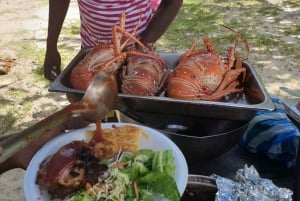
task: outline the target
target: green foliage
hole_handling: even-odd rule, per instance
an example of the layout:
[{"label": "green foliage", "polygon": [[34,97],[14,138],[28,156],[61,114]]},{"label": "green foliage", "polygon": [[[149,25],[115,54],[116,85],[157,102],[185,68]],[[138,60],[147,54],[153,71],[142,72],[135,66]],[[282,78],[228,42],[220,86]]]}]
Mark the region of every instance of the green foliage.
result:
[{"label": "green foliage", "polygon": [[[183,5],[179,13],[166,32],[156,43],[157,51],[172,52],[182,52],[188,50],[194,41],[199,41],[202,46],[201,39],[205,36],[211,38],[218,50],[222,50],[232,44],[233,44],[234,34],[228,30],[224,29],[219,25],[226,25],[239,32],[246,38],[250,46],[250,57],[253,51],[256,55],[264,55],[271,58],[275,55],[279,55],[281,59],[288,58],[294,59],[288,66],[295,66],[299,68],[300,59],[300,52],[298,46],[300,42],[300,26],[297,22],[299,15],[297,11],[300,6],[300,0],[288,0],[282,1],[282,4],[272,4],[267,1],[257,0],[236,0],[232,1],[224,0],[184,0]],[[47,88],[48,83],[43,76],[43,66],[45,50],[43,47],[39,47],[31,40],[23,40],[21,41],[10,41],[0,47],[3,50],[12,48],[18,51],[18,57],[30,59],[37,63],[37,68],[32,70],[33,77],[32,84],[40,83]],[[1,125],[0,129],[0,133],[4,133],[8,131],[17,120],[26,115],[31,108],[29,102],[25,109],[23,104],[21,111],[19,106],[23,102],[27,92],[18,92],[13,90],[6,93],[14,93],[14,102],[4,97],[0,97],[0,105],[1,109],[0,118]],[[65,24],[60,36],[58,47],[62,58],[62,68],[66,67],[80,50],[79,21],[79,15],[78,20]],[[264,68],[264,62],[256,62],[255,66],[260,69]],[[0,56],[6,57],[6,51],[1,51]],[[38,95],[35,94],[27,99],[28,102]],[[48,1],[41,0],[43,5],[48,5]],[[1,11],[7,13],[14,12],[14,10]],[[16,74],[17,79],[23,79],[20,75]],[[253,62],[258,59],[252,58]],[[285,18],[289,18],[287,23]],[[265,24],[263,28],[260,24]],[[16,34],[24,34],[22,33],[13,33]],[[279,35],[276,33],[284,33]]]},{"label": "green foliage", "polygon": [[[287,45],[282,37],[273,35],[272,29],[276,29],[276,32],[283,32],[288,36],[300,34],[300,26],[292,22],[290,25],[280,24],[279,14],[284,11],[280,8],[278,4],[271,4],[266,1],[253,0],[237,1],[213,0],[205,0],[201,1],[193,0],[185,0],[181,9],[178,15],[167,31],[157,42],[157,49],[160,51],[166,51],[177,52],[186,51],[191,45],[193,41],[201,40],[203,36],[209,37],[222,49],[230,45],[234,34],[231,32],[220,27],[220,25],[226,25],[243,34],[252,48],[258,48],[257,51],[264,51],[264,54],[271,54],[275,48],[282,55],[298,54],[294,57],[300,57],[300,54],[296,47],[296,41]],[[289,1],[284,1],[284,4],[293,7],[300,7],[300,2],[295,0],[291,0]],[[256,29],[261,26],[263,20],[268,21],[269,26],[265,28],[264,33]],[[289,15],[293,15],[293,13],[283,13]]]},{"label": "green foliage", "polygon": [[[15,89],[17,90],[13,90],[9,91],[5,94],[0,95],[0,109],[1,107],[0,114],[0,135],[4,134],[10,131],[12,127],[15,123],[19,123],[18,120],[24,118],[28,113],[32,107],[32,102],[28,100],[28,95],[29,94],[24,91],[20,90]],[[6,98],[12,96],[13,100]],[[14,104],[9,104],[12,103]]]},{"label": "green foliage", "polygon": [[289,36],[293,35],[298,36],[300,35],[300,25],[296,24],[292,24],[294,25],[287,26],[284,30],[285,35]]}]

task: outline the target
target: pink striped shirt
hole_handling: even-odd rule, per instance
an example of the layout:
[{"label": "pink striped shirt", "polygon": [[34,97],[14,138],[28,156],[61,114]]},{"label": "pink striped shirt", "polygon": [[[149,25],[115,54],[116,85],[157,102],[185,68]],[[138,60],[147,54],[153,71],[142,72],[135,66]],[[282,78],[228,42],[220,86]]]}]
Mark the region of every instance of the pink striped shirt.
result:
[{"label": "pink striped shirt", "polygon": [[113,25],[118,24],[120,18],[120,14],[125,11],[126,17],[125,27],[128,32],[132,32],[137,25],[136,35],[138,36],[144,31],[148,24],[150,20],[151,16],[151,9],[150,5],[149,0],[87,0],[78,0],[81,22],[81,28],[80,32],[82,41],[82,46],[93,46],[97,45],[101,41],[107,41],[111,40],[112,36],[111,29]]}]

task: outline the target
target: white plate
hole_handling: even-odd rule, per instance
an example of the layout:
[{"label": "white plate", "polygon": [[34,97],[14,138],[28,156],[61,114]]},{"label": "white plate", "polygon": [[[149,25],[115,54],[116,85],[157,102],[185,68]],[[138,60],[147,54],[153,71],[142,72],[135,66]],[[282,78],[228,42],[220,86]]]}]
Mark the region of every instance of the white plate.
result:
[{"label": "white plate", "polygon": [[[86,140],[86,130],[95,130],[94,124],[82,129],[73,130],[67,133],[61,135],[55,138],[43,146],[35,155],[31,161],[26,171],[24,179],[24,190],[25,196],[27,201],[49,201],[50,199],[49,195],[44,191],[40,190],[39,186],[35,183],[40,163],[48,156],[58,151],[58,149],[72,141],[77,140]],[[148,127],[137,125],[133,124],[136,126],[142,127],[146,131],[150,137],[149,139],[142,137],[140,143],[140,148],[149,148],[155,150],[160,150],[171,149],[173,152],[175,165],[176,167],[175,178],[180,194],[182,195],[186,187],[188,179],[188,170],[187,163],[182,152],[176,145],[176,144],[164,135],[157,131]],[[113,125],[120,126],[125,125],[134,125],[125,123],[103,123],[102,126],[104,128],[109,128]]]}]

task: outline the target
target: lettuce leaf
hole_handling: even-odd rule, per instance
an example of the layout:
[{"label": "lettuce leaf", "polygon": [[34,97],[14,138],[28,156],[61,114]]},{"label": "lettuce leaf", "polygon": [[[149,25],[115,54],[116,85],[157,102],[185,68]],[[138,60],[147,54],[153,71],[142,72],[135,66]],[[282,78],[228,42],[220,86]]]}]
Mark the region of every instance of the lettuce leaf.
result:
[{"label": "lettuce leaf", "polygon": [[130,180],[133,181],[142,176],[146,174],[151,171],[142,163],[138,162],[133,162],[130,168],[126,168],[121,170],[121,172],[127,174]]},{"label": "lettuce leaf", "polygon": [[170,175],[172,177],[175,172],[174,160],[173,155],[171,150],[165,150],[163,151],[159,151],[155,152],[154,157],[152,163],[152,170],[155,171],[164,172]]},{"label": "lettuce leaf", "polygon": [[83,190],[81,191],[80,191],[73,196],[72,197],[72,201],[92,201],[92,200],[89,195],[87,191]]},{"label": "lettuce leaf", "polygon": [[[171,201],[180,201],[180,194],[177,188],[177,185],[173,176],[175,172],[174,160],[172,151],[170,150],[155,151],[150,149],[141,149],[136,155],[132,156],[126,156],[121,160],[128,162],[130,165],[126,168],[122,169],[121,171],[129,176],[130,180],[137,181],[141,192],[151,192],[156,193],[163,196]],[[146,196],[149,194],[145,194],[145,201],[150,199]]]},{"label": "lettuce leaf", "polygon": [[180,194],[177,188],[177,186],[175,180],[169,175],[162,172],[156,171],[148,174],[143,177],[138,179],[138,183],[142,185],[144,184],[145,185],[154,192],[159,194],[168,199],[171,201],[179,201],[180,199]]}]

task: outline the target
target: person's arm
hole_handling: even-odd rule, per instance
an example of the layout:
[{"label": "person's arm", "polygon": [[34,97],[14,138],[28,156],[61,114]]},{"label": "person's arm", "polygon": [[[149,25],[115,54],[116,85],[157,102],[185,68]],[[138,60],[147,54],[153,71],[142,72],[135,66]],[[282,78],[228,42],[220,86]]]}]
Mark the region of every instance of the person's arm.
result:
[{"label": "person's arm", "polygon": [[157,10],[154,14],[148,26],[145,31],[141,34],[141,40],[144,44],[149,43],[155,43],[164,33],[175,18],[179,11],[181,7],[183,0],[162,0]]},{"label": "person's arm", "polygon": [[46,45],[46,52],[44,64],[44,77],[50,81],[54,81],[56,78],[61,72],[60,66],[61,64],[61,58],[57,48],[57,46],[59,35],[61,31],[64,20],[69,7],[70,1],[71,0],[49,0],[49,5],[48,28],[48,33]]},{"label": "person's arm", "polygon": [[28,165],[32,158],[39,149],[46,143],[60,134],[65,132],[67,130],[82,128],[86,126],[91,123],[85,121],[79,116],[75,117],[72,117],[65,122],[65,123],[58,127],[50,130],[47,130],[41,137],[34,141],[29,145],[19,151],[14,155],[10,158],[0,164],[0,175],[5,172],[11,169],[18,168],[26,169]]}]

